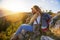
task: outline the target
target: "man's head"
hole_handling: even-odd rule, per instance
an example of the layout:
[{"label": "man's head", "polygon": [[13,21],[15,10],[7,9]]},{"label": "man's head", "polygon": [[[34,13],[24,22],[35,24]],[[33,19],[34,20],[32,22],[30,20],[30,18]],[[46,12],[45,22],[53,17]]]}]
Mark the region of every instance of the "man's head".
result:
[{"label": "man's head", "polygon": [[40,10],[39,6],[35,5],[31,8],[32,10],[33,15],[34,14],[38,12],[40,13],[41,12],[41,8]]}]

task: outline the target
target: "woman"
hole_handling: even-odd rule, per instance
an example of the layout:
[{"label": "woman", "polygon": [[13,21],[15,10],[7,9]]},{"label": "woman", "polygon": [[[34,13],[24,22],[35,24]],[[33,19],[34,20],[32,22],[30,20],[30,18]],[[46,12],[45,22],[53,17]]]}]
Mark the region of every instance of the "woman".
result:
[{"label": "woman", "polygon": [[[51,16],[46,13],[43,13],[40,8],[36,5],[32,7],[31,10],[32,8],[32,13],[34,14],[31,19],[29,23],[27,24],[22,24],[16,32],[15,36],[16,35],[20,34],[18,33],[23,33],[27,31],[37,33],[37,35],[41,34],[38,32],[40,29],[41,26],[41,29],[45,32],[49,24],[49,21],[51,17],[49,17]],[[24,32],[21,31],[24,30]],[[33,24],[33,25],[32,26],[32,24]],[[36,32],[36,30],[37,30],[37,31]]]}]

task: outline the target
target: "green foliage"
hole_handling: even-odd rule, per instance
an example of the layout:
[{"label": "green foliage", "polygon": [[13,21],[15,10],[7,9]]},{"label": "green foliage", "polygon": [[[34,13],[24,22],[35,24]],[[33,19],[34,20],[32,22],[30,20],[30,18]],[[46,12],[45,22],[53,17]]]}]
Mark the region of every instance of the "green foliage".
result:
[{"label": "green foliage", "polygon": [[[17,31],[18,27],[20,27],[21,24],[25,23],[25,21],[28,16],[28,15],[24,13],[25,14],[20,14],[12,16],[14,15],[12,15],[4,17],[0,17],[0,40],[10,40],[11,36]],[[14,18],[12,17],[16,17]],[[17,20],[16,18],[17,17]]]},{"label": "green foliage", "polygon": [[7,38],[5,32],[1,32],[0,35],[0,40],[6,40]]},{"label": "green foliage", "polygon": [[5,19],[4,18],[0,18],[0,32],[3,31],[7,31],[5,30],[9,27],[7,26],[10,26],[10,22],[9,22]]},{"label": "green foliage", "polygon": [[17,23],[12,23],[3,19],[0,19],[0,40],[10,40],[10,37],[13,35],[14,31],[15,33],[18,28],[23,22],[24,21],[15,22]]},{"label": "green foliage", "polygon": [[22,23],[20,22],[16,24],[12,23],[9,27],[8,29],[7,27],[6,33],[7,31],[7,35],[9,35],[9,36],[13,34],[15,31],[16,33],[16,31],[18,28]]},{"label": "green foliage", "polygon": [[54,13],[50,11],[50,12],[47,13],[50,15],[52,15]]}]

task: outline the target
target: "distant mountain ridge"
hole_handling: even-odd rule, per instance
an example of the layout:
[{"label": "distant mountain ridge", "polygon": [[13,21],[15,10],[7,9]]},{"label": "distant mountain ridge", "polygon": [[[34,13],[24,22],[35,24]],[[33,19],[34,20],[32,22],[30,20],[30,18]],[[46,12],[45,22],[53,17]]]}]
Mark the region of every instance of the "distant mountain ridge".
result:
[{"label": "distant mountain ridge", "polygon": [[0,17],[7,16],[7,15],[11,15],[13,12],[9,10],[4,9],[0,9]]},{"label": "distant mountain ridge", "polygon": [[31,13],[29,12],[18,12],[14,13],[8,10],[0,10],[1,11],[0,14],[1,15],[0,18],[2,19],[6,19],[7,21],[16,22],[21,21],[19,20],[24,20],[30,15],[31,17]]}]

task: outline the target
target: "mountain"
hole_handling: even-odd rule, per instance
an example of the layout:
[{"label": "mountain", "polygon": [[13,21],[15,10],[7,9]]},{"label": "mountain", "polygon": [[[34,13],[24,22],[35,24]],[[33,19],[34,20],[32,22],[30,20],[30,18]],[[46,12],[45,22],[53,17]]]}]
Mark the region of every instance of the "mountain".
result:
[{"label": "mountain", "polygon": [[14,14],[6,16],[5,17],[7,21],[16,22],[22,21],[26,19],[28,16],[26,13],[18,13]]},{"label": "mountain", "polygon": [[12,11],[4,9],[0,9],[0,18],[2,19],[6,19],[8,21],[14,22],[18,22],[22,20],[23,21],[30,15],[31,17],[31,13],[29,12],[19,12],[13,13]]},{"label": "mountain", "polygon": [[13,12],[9,10],[3,9],[4,8],[0,9],[0,17],[1,17],[13,14]]}]

